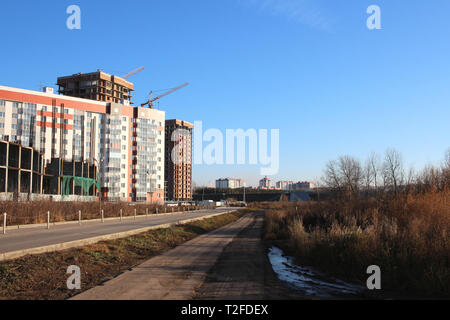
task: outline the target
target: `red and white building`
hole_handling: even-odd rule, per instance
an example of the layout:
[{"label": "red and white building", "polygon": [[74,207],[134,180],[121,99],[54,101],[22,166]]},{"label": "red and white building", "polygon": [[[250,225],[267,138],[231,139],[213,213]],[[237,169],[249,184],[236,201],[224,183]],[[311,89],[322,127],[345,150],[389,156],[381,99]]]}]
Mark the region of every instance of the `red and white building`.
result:
[{"label": "red and white building", "polygon": [[17,142],[24,146],[31,147],[43,153],[45,160],[49,161],[53,158],[61,158],[68,161],[85,161],[99,166],[99,180],[103,195],[107,200],[164,202],[165,111],[116,103],[104,102],[54,94],[52,87],[40,92],[0,86],[0,139]]}]

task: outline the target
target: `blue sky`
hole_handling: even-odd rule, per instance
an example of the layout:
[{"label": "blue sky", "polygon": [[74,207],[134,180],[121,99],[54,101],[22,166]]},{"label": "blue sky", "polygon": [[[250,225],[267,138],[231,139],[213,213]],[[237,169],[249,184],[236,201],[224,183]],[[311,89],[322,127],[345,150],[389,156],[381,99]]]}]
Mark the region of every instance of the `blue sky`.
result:
[{"label": "blue sky", "polygon": [[[0,52],[0,85],[38,90],[40,85],[54,85],[58,76],[101,69],[107,72],[122,75],[140,66],[146,66],[146,70],[130,79],[136,85],[135,102],[140,103],[145,101],[149,91],[174,87],[188,81],[190,86],[160,101],[159,108],[167,111],[167,118],[178,118],[189,121],[202,120],[204,129],[280,129],[280,172],[274,179],[309,180],[320,177],[326,161],[348,154],[363,159],[371,152],[383,153],[387,148],[395,148],[402,152],[406,164],[420,168],[428,164],[439,164],[450,145],[450,22],[448,18],[449,0],[420,1],[400,0],[392,1],[370,0],[241,0],[87,1],[1,1],[0,8],[0,31],[3,46]],[[260,177],[259,166],[203,166],[194,166],[194,180],[197,185],[207,184],[219,177],[242,177],[254,185]],[[66,8],[74,3],[82,9],[82,30],[67,30],[66,25]],[[366,26],[366,8],[374,3],[381,7],[382,30],[368,30]]]}]

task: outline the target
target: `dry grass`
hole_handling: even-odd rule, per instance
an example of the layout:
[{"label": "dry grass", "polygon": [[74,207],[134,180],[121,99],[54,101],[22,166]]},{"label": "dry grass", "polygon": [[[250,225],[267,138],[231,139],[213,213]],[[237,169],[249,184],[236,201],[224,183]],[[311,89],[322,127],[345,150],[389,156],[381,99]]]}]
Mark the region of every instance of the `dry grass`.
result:
[{"label": "dry grass", "polygon": [[180,226],[164,229],[153,230],[131,237],[103,242],[85,247],[52,253],[28,256],[0,264],[0,299],[66,299],[81,291],[71,291],[67,289],[66,284],[68,276],[66,272],[68,265],[78,265],[82,271],[81,279],[83,291],[91,288],[114,277],[140,263],[154,256],[162,253],[197,236],[211,231],[239,219],[247,211],[242,211],[226,214]]},{"label": "dry grass", "polygon": [[[101,210],[104,210],[104,218],[120,217],[120,209],[124,217],[134,215],[135,208],[138,215],[142,215],[147,213],[152,214],[156,213],[156,208],[160,214],[165,211],[169,212],[173,211],[171,206],[166,209],[162,206],[151,204],[138,204],[98,202],[57,202],[45,201],[27,202],[21,203],[9,201],[0,202],[0,214],[7,213],[7,221],[8,225],[17,225],[47,223],[47,212],[51,212],[51,222],[58,222],[79,220],[78,219],[80,209],[82,213],[82,219],[99,219],[101,216]],[[193,207],[186,208],[184,210],[193,210]],[[182,208],[174,208],[180,211]],[[195,207],[195,209],[200,209],[200,207]],[[3,221],[1,216],[0,220]]]},{"label": "dry grass", "polygon": [[377,265],[381,266],[383,289],[397,291],[420,298],[433,297],[450,297],[450,190],[439,192],[428,192],[424,194],[400,195],[394,198],[376,199],[356,199],[344,201],[332,200],[297,204],[287,203],[263,203],[256,206],[266,210],[266,240],[279,240],[287,251],[297,257],[300,263],[313,265],[333,274],[348,279],[357,280],[364,283],[367,278],[366,269],[369,265]]}]

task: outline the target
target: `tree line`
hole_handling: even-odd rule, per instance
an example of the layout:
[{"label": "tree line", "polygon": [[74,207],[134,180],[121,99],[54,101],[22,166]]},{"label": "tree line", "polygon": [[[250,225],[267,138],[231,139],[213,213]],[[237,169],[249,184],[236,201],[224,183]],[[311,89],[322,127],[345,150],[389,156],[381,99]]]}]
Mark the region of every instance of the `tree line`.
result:
[{"label": "tree line", "polygon": [[372,152],[364,162],[356,158],[348,155],[339,157],[338,159],[329,161],[326,165],[322,179],[323,186],[333,190],[338,196],[345,197],[358,197],[362,195],[371,195],[390,194],[397,195],[401,193],[441,191],[450,188],[450,147],[446,152],[444,160],[440,166],[428,166],[417,173],[413,167],[406,169],[403,160],[401,153],[395,149],[388,149],[383,156]]}]

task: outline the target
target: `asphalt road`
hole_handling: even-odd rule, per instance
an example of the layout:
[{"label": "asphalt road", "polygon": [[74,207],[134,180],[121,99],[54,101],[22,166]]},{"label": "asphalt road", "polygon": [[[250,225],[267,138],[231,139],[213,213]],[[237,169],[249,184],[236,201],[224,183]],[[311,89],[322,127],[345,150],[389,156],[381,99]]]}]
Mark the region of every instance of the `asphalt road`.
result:
[{"label": "asphalt road", "polygon": [[58,244],[112,234],[130,231],[147,227],[175,223],[182,220],[193,219],[223,212],[231,211],[233,209],[227,208],[221,208],[212,210],[193,211],[181,213],[177,213],[160,216],[149,216],[147,217],[139,216],[135,219],[114,220],[105,221],[105,223],[97,222],[83,222],[81,226],[77,224],[69,224],[52,226],[48,231],[45,227],[14,230],[8,230],[6,235],[0,234],[0,254],[40,247]]}]

